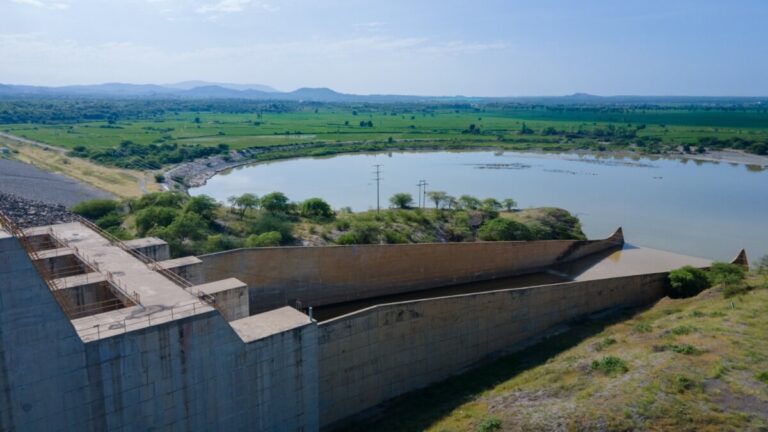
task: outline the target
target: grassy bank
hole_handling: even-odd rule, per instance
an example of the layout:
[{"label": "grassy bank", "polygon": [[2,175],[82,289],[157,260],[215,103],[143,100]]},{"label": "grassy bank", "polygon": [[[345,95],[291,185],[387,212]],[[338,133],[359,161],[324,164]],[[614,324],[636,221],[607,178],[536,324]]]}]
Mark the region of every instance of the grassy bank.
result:
[{"label": "grassy bank", "polygon": [[0,146],[5,146],[12,150],[11,157],[50,172],[59,173],[75,179],[122,198],[138,197],[147,192],[153,192],[161,190],[151,173],[102,165],[85,159],[69,156],[63,151],[55,149],[49,149],[0,137]]},{"label": "grassy bank", "polygon": [[753,275],[747,281],[755,290],[725,299],[720,288],[711,288],[692,298],[675,300],[666,298],[646,310],[632,311],[608,318],[590,320],[577,324],[537,345],[446,381],[387,403],[375,416],[343,430],[374,432],[380,431],[605,430],[678,430],[683,431],[764,430],[768,425],[768,277]]}]

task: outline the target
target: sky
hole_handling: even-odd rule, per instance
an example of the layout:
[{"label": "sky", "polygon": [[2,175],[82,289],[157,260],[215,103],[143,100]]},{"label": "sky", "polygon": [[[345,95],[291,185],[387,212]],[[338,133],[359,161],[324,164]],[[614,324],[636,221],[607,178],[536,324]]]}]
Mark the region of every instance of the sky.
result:
[{"label": "sky", "polygon": [[351,0],[0,0],[0,83],[42,85],[94,84],[107,82],[166,83],[194,80],[268,85],[286,92],[301,87],[328,87],[345,93],[489,96],[565,95],[580,92],[602,95],[661,95],[768,96],[768,0],[391,0],[373,1]]}]

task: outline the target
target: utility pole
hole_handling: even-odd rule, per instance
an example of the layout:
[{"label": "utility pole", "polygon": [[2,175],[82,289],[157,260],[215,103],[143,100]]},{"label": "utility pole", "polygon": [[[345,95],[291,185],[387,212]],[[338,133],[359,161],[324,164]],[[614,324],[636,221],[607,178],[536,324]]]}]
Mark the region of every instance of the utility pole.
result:
[{"label": "utility pole", "polygon": [[423,180],[421,180],[417,183],[418,191],[418,197],[417,195],[418,203],[418,208],[421,208],[422,193],[421,190]]},{"label": "utility pole", "polygon": [[376,183],[377,199],[377,214],[381,213],[380,212],[380,182],[381,178],[380,176],[381,172],[380,170],[381,164],[374,165],[376,171],[374,172],[376,176],[375,179]]},{"label": "utility pole", "polygon": [[418,184],[417,185],[419,188],[419,197],[418,195],[419,203],[419,207],[423,209],[426,203],[426,190],[427,182],[424,180],[420,180]]}]

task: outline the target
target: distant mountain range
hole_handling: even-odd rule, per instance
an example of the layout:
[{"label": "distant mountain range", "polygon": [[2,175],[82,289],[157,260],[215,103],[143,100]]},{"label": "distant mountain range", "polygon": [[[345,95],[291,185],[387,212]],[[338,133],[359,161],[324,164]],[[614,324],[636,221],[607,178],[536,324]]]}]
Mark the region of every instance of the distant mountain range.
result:
[{"label": "distant mountain range", "polygon": [[96,97],[119,98],[169,98],[192,99],[240,99],[286,101],[313,102],[404,103],[431,102],[459,103],[510,102],[541,104],[630,104],[634,103],[663,104],[768,104],[768,97],[709,97],[687,96],[597,96],[584,93],[577,93],[565,96],[529,97],[477,97],[455,96],[371,95],[360,95],[340,93],[328,88],[301,88],[288,92],[281,92],[269,86],[258,84],[236,84],[199,81],[186,81],[173,84],[140,84],[110,83],[91,85],[77,85],[54,87],[22,85],[0,84],[0,98],[33,97]]}]

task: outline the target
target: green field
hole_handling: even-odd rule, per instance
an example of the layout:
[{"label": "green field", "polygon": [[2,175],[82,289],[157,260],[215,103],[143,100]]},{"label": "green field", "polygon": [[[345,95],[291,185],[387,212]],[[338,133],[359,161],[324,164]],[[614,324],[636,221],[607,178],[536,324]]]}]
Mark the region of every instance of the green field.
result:
[{"label": "green field", "polygon": [[[757,154],[768,154],[768,113],[763,110],[692,107],[680,108],[658,107],[581,107],[465,105],[371,105],[298,104],[271,109],[247,105],[224,109],[213,100],[204,111],[130,110],[107,103],[106,114],[85,114],[72,120],[56,122],[47,117],[35,122],[34,109],[25,112],[26,123],[0,124],[0,131],[70,149],[81,149],[79,156],[92,158],[103,163],[120,165],[119,158],[133,156],[138,165],[146,164],[151,155],[137,155],[133,149],[99,157],[95,153],[114,149],[127,140],[138,146],[164,145],[169,153],[180,147],[214,147],[226,144],[229,149],[238,149],[310,144],[316,152],[328,143],[334,153],[362,150],[355,145],[378,145],[373,149],[433,147],[455,148],[483,146],[516,149],[567,150],[571,149],[616,150],[631,147],[642,153],[655,154],[676,151],[679,145],[692,145],[691,152],[733,147]],[[153,166],[187,160],[193,156],[181,155],[171,160],[155,158]],[[298,147],[284,156],[312,154]]]}]

